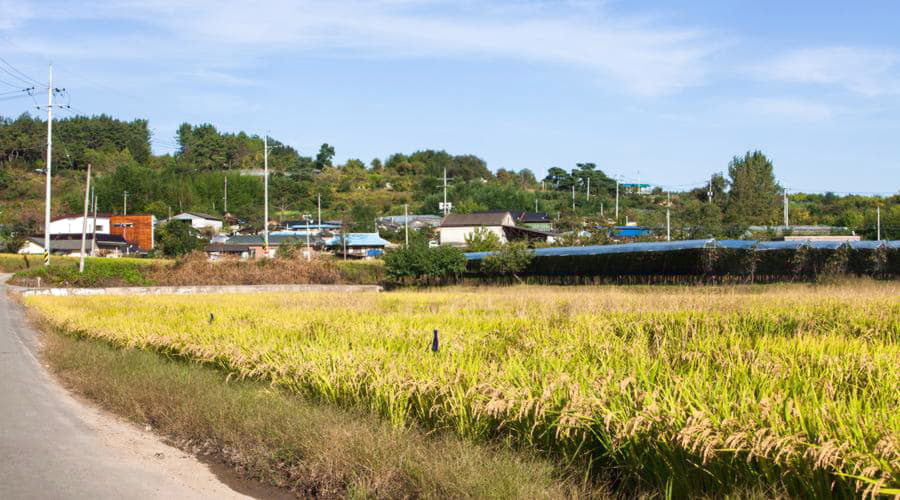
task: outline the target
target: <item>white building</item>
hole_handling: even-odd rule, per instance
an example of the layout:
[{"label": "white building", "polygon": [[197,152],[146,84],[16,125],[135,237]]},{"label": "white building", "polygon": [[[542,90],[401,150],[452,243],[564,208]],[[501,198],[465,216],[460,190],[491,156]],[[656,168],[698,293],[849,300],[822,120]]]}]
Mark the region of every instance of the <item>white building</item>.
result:
[{"label": "white building", "polygon": [[464,214],[450,214],[445,217],[438,228],[439,236],[441,245],[449,245],[462,247],[467,245],[465,238],[481,228],[497,235],[501,243],[518,240],[523,240],[531,242],[544,241],[551,241],[551,235],[545,232],[515,225],[515,219],[509,211]]},{"label": "white building", "polygon": [[207,214],[196,212],[184,212],[172,217],[169,221],[189,221],[192,228],[199,230],[210,229],[215,233],[219,233],[222,230],[223,222],[221,218],[215,217]]},{"label": "white building", "polygon": [[515,223],[510,212],[498,212],[496,213],[468,214],[450,214],[445,217],[438,228],[440,245],[466,246],[465,238],[481,227],[496,234],[502,244],[507,242],[505,227],[514,227]]},{"label": "white building", "polygon": [[[83,229],[83,215],[67,215],[52,219],[50,225],[50,235],[61,234],[80,234]],[[110,214],[98,214],[96,219],[91,215],[88,216],[87,232],[92,234],[96,232],[96,234],[110,234]],[[96,225],[96,230],[95,232],[92,225]]]}]

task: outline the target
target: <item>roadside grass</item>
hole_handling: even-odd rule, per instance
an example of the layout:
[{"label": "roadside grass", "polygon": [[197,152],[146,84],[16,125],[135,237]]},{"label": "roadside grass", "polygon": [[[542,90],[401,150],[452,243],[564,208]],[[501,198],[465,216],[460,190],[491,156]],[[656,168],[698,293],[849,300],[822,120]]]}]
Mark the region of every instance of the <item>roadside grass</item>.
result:
[{"label": "roadside grass", "polygon": [[210,455],[241,471],[247,477],[290,489],[301,497],[334,498],[357,497],[398,498],[598,498],[611,496],[599,485],[561,476],[561,470],[555,464],[524,452],[511,451],[498,444],[490,446],[475,444],[447,433],[426,433],[416,427],[397,428],[367,412],[314,402],[258,381],[230,379],[220,370],[199,364],[146,351],[117,348],[102,341],[68,336],[44,323],[44,356],[62,383],[103,407],[141,425],[149,425],[180,448],[193,453]]},{"label": "roadside grass", "polygon": [[155,284],[154,280],[145,276],[144,272],[149,266],[155,264],[151,261],[143,262],[139,259],[112,259],[96,258],[86,259],[84,273],[80,273],[78,268],[79,263],[77,258],[71,258],[55,263],[56,257],[48,268],[39,261],[29,269],[16,272],[11,283],[17,285],[35,286],[39,277],[42,284],[70,287],[129,286],[149,286]]}]

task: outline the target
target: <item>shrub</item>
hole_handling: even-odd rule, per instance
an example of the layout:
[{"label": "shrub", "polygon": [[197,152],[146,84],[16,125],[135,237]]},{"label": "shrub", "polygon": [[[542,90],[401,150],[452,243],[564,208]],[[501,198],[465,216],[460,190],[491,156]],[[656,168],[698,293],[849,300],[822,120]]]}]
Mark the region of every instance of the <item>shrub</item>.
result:
[{"label": "shrub", "polygon": [[467,250],[471,252],[492,251],[499,249],[502,244],[498,235],[495,233],[483,227],[478,227],[472,232],[465,236],[465,239]]},{"label": "shrub", "polygon": [[521,282],[516,274],[523,271],[530,263],[533,257],[533,253],[527,246],[525,242],[514,242],[505,245],[498,251],[488,256],[483,260],[482,267],[483,271],[490,274],[511,275]]},{"label": "shrub", "polygon": [[466,259],[462,252],[457,248],[446,246],[432,248],[422,244],[413,244],[401,248],[389,251],[385,255],[385,269],[389,278],[396,282],[413,283],[430,282],[434,279],[445,279],[451,277],[457,277],[466,270]]}]

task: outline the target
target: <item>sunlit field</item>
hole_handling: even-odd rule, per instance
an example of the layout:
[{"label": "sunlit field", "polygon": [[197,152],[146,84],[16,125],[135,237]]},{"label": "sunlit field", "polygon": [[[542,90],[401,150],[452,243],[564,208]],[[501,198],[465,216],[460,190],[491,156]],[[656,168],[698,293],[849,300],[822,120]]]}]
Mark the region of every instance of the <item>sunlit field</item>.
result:
[{"label": "sunlit field", "polygon": [[[24,300],[62,330],[129,347],[156,350],[206,362],[242,376],[262,378],[319,401],[368,408],[398,425],[416,422],[428,428],[449,429],[469,439],[537,449],[558,460],[568,472],[610,480],[623,491],[642,490],[687,495],[751,490],[815,496],[860,492],[898,494],[900,484],[900,286],[894,283],[864,282],[838,286],[776,285],[761,287],[550,287],[468,288],[364,294],[303,293],[296,294],[117,297],[29,297]],[[431,350],[434,329],[439,331],[439,351]]]}]

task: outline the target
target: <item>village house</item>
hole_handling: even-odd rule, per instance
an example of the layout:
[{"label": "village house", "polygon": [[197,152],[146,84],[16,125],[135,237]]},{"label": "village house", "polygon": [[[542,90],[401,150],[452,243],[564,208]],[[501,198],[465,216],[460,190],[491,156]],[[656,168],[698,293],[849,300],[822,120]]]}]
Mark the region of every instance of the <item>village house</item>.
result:
[{"label": "village house", "polygon": [[[120,236],[96,234],[96,243],[92,234],[86,234],[85,255],[109,257],[121,257],[131,250],[138,251],[136,247],[129,248],[129,244]],[[55,235],[51,236],[50,244],[51,254],[69,256],[81,256],[81,234],[68,234],[66,235]],[[36,255],[44,254],[44,237],[28,237],[18,252],[19,254]]]},{"label": "village house", "polygon": [[204,213],[187,211],[189,212],[183,212],[172,217],[167,221],[180,221],[189,222],[191,227],[199,231],[209,230],[214,234],[218,234],[223,229],[223,219],[210,215]]},{"label": "village house", "polygon": [[462,247],[466,246],[466,237],[475,233],[480,227],[497,235],[501,243],[519,240],[534,241],[548,241],[551,237],[548,233],[516,225],[512,214],[508,211],[488,212],[465,214],[450,214],[445,217],[438,228],[440,244]]}]

